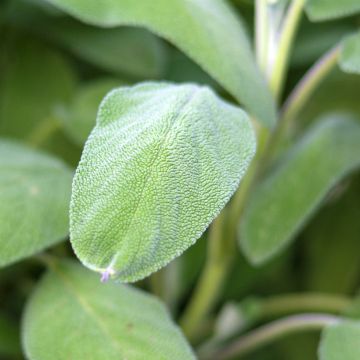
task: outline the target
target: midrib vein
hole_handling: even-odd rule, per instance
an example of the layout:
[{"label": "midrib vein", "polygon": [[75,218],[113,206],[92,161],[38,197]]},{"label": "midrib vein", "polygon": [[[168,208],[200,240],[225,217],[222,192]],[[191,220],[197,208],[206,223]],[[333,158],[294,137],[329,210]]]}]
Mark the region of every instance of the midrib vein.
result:
[{"label": "midrib vein", "polygon": [[81,294],[77,292],[76,288],[71,282],[67,275],[62,272],[56,264],[52,264],[51,268],[58,276],[63,282],[65,286],[73,296],[80,306],[93,320],[99,327],[105,336],[109,338],[110,342],[115,349],[119,352],[124,359],[127,359],[123,355],[123,351],[118,341],[107,328],[106,324],[103,321],[96,313],[91,306],[87,301]]}]

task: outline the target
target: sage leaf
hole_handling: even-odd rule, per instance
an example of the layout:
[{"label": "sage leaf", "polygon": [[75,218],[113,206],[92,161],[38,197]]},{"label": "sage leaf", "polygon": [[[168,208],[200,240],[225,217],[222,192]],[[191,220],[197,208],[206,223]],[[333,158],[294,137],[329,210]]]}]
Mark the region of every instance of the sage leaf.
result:
[{"label": "sage leaf", "polygon": [[26,307],[22,325],[23,343],[26,356],[30,360],[90,359],[95,360],[123,360],[162,359],[187,360],[195,358],[183,335],[175,324],[171,320],[165,307],[156,298],[137,289],[124,285],[112,283],[101,284],[95,274],[89,271],[73,262],[64,261],[52,265],[52,269],[47,273],[37,286]]},{"label": "sage leaf", "polygon": [[360,2],[357,0],[308,0],[306,4],[306,10],[309,17],[312,21],[321,21],[333,19],[352,15],[360,12]]},{"label": "sage leaf", "polygon": [[339,62],[340,68],[344,71],[350,73],[355,73],[360,74],[360,32],[349,36],[344,40],[342,44],[340,57]]},{"label": "sage leaf", "polygon": [[130,0],[120,0],[115,2],[111,0],[89,0],[85,1],[71,0],[45,0],[85,22],[94,25],[105,27],[112,27],[123,25],[142,26],[163,37],[178,47],[207,71],[257,118],[266,126],[271,127],[275,122],[275,106],[271,95],[258,69],[244,28],[232,9],[223,1],[213,0],[194,0],[190,1],[176,0],[157,0],[142,2]]},{"label": "sage leaf", "polygon": [[6,140],[0,140],[0,248],[0,266],[8,265],[18,260],[32,255],[65,238],[68,233],[69,222],[68,217],[72,177],[72,171],[61,161],[47,154],[27,148],[23,145]]},{"label": "sage leaf", "polygon": [[249,260],[255,264],[263,263],[284,248],[303,226],[320,204],[327,193],[336,182],[360,164],[360,125],[343,115],[333,115],[318,122],[314,127],[310,129],[300,142],[293,147],[290,152],[280,163],[276,170],[264,179],[254,190],[245,213],[238,232],[241,247]]},{"label": "sage leaf", "polygon": [[344,321],[326,327],[322,333],[319,349],[319,360],[358,360],[360,356],[359,337],[360,339],[360,323],[353,321]]},{"label": "sage leaf", "polygon": [[95,126],[97,111],[102,99],[112,89],[124,84],[122,81],[111,79],[100,79],[84,84],[76,93],[71,103],[61,115],[66,133],[78,144],[82,146],[85,142],[94,126]]},{"label": "sage leaf", "polygon": [[87,266],[102,273],[113,275],[123,281],[136,281],[159,269],[180,254],[197,240],[225,205],[238,186],[255,152],[255,136],[247,115],[240,109],[222,101],[209,88],[192,85],[173,85],[165,83],[145,83],[132,87],[125,87],[113,91],[104,99],[99,111],[96,125],[87,142],[74,179],[70,215],[70,229],[72,245],[79,259]]}]

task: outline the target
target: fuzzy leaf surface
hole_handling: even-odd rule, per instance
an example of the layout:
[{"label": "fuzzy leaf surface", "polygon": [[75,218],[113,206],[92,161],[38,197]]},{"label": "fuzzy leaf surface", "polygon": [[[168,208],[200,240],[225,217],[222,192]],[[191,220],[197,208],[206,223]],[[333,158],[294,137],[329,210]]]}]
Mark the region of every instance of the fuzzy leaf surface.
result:
[{"label": "fuzzy leaf surface", "polygon": [[319,360],[358,360],[360,356],[359,337],[360,339],[360,323],[353,321],[345,321],[327,327],[323,330],[319,350]]},{"label": "fuzzy leaf surface", "polygon": [[255,264],[263,263],[284,248],[316,210],[327,193],[340,179],[360,164],[360,128],[359,124],[345,116],[335,115],[318,122],[311,128],[299,143],[295,145],[280,163],[276,169],[255,188],[239,228],[239,238],[242,249],[250,261]]},{"label": "fuzzy leaf surface", "polygon": [[36,253],[66,237],[69,225],[68,215],[72,180],[73,173],[63,162],[53,157],[7,140],[0,140],[0,245],[1,249],[0,256],[0,266],[4,266]]},{"label": "fuzzy leaf surface", "polygon": [[192,85],[173,85],[165,83],[145,83],[137,86],[121,88],[113,91],[104,99],[98,114],[97,123],[86,144],[74,181],[70,216],[71,240],[77,255],[85,265],[99,272],[108,272],[123,281],[136,281],[157,270],[179,255],[197,240],[225,205],[238,186],[255,152],[255,136],[247,115],[239,108],[222,101],[209,88]]},{"label": "fuzzy leaf surface", "polygon": [[200,65],[239,101],[241,101],[248,110],[266,126],[271,127],[275,122],[276,115],[274,101],[258,69],[248,40],[246,31],[232,9],[227,3],[221,0],[157,0],[141,2],[130,0],[45,0],[87,23],[104,27],[113,27],[121,25],[128,25],[144,27],[164,38],[175,45]]},{"label": "fuzzy leaf surface", "polygon": [[195,359],[193,353],[179,329],[172,321],[164,305],[154,297],[130,286],[112,283],[102,284],[96,275],[72,261],[65,261],[51,265],[51,269],[38,284],[27,305],[23,321],[23,342],[27,358],[31,360],[89,359],[96,360],[122,360],[163,359],[186,360]]}]

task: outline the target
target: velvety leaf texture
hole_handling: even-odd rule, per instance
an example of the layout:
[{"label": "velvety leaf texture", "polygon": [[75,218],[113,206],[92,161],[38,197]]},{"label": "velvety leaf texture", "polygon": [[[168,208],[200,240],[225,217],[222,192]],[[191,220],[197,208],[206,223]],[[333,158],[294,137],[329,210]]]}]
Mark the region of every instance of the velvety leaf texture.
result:
[{"label": "velvety leaf texture", "polygon": [[247,36],[246,32],[232,10],[223,0],[159,0],[147,1],[121,0],[117,1],[109,0],[46,0],[85,22],[99,26],[110,27],[121,25],[127,25],[142,26],[172,42],[189,56],[197,62],[207,71],[226,89],[242,103],[254,115],[267,126],[272,126],[275,122],[275,106],[269,91],[256,65]]},{"label": "velvety leaf texture", "polygon": [[134,288],[114,283],[101,284],[95,275],[81,266],[71,262],[63,262],[52,265],[52,270],[41,280],[27,305],[23,321],[23,344],[26,355],[29,360],[60,360],[67,359],[116,360],[159,360],[164,359],[185,360],[196,359],[181,332],[171,320],[165,307],[154,297]]},{"label": "velvety leaf texture", "polygon": [[355,14],[360,12],[360,0],[307,0],[307,4],[306,7],[307,13],[311,20],[316,21],[320,21],[338,18]]},{"label": "velvety leaf texture", "polygon": [[360,334],[360,323],[347,321],[348,322],[343,322],[326,327],[323,331],[319,351],[319,360],[356,360],[360,359],[360,348],[359,344]]},{"label": "velvety leaf texture", "polygon": [[245,254],[253,263],[258,264],[267,260],[284,248],[313,213],[329,190],[341,178],[360,164],[360,125],[342,115],[336,115],[318,122],[290,152],[280,163],[273,173],[268,176],[254,191],[244,215],[243,220],[239,227],[239,237],[241,246]]},{"label": "velvety leaf texture", "polygon": [[5,140],[0,140],[0,249],[0,266],[7,265],[15,261],[34,254],[62,239],[68,234],[69,221],[68,216],[72,177],[72,172],[63,162],[43,153],[33,150],[22,145]]},{"label": "velvety leaf texture", "polygon": [[236,189],[255,152],[255,136],[247,115],[240,109],[222,101],[209,88],[192,85],[173,85],[165,83],[146,83],[131,87],[121,88],[110,93],[100,107],[96,125],[87,142],[74,181],[70,217],[71,240],[76,254],[85,265],[97,271],[117,277],[124,281],[136,281],[159,269],[181,253],[196,241],[224,206]]},{"label": "velvety leaf texture", "polygon": [[341,69],[346,72],[360,74],[360,32],[352,35],[348,37],[343,41],[341,51],[339,62]]}]

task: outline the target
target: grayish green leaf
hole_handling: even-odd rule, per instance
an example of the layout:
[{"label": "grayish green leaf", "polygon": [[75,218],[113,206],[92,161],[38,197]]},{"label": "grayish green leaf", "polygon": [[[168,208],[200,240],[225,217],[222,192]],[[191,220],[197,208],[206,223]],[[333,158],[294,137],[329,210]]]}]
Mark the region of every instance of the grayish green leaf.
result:
[{"label": "grayish green leaf", "polygon": [[122,25],[143,26],[173,43],[198,63],[208,72],[255,116],[267,126],[272,126],[275,122],[275,106],[269,91],[258,69],[245,31],[241,23],[232,10],[224,1],[212,0],[193,0],[189,1],[179,0],[157,0],[142,2],[131,0],[120,0],[115,2],[111,0],[46,0],[87,23],[100,26],[111,27]]},{"label": "grayish green leaf", "polygon": [[192,85],[173,85],[165,83],[147,83],[132,87],[127,87],[113,91],[103,101],[98,114],[97,123],[86,144],[73,184],[71,211],[71,240],[76,253],[85,265],[97,271],[115,276],[124,281],[135,281],[146,276],[162,267],[194,243],[225,205],[238,186],[255,152],[255,136],[248,118],[242,110],[222,101],[209,88]]},{"label": "grayish green leaf", "polygon": [[159,360],[163,359],[182,360],[194,359],[194,355],[181,332],[171,320],[164,306],[154,297],[134,288],[114,283],[101,284],[95,274],[72,262],[54,263],[51,271],[41,280],[27,305],[23,321],[23,343],[28,360],[60,360],[67,359],[116,360]]},{"label": "grayish green leaf", "polygon": [[15,261],[34,254],[64,238],[68,232],[68,214],[71,188],[72,172],[64,163],[48,155],[9,141],[0,140],[0,248],[0,266],[5,266]]},{"label": "grayish green leaf", "polygon": [[312,21],[322,21],[352,15],[360,12],[360,0],[307,0],[306,9],[308,15]]},{"label": "grayish green leaf", "polygon": [[360,164],[360,126],[355,122],[341,115],[335,115],[317,123],[280,163],[280,165],[255,188],[239,228],[239,238],[242,249],[252,263],[257,264],[264,262],[284,248],[314,212],[326,194],[337,181]]},{"label": "grayish green leaf", "polygon": [[360,348],[359,344],[360,334],[360,322],[344,321],[327,327],[323,330],[319,350],[319,360],[356,360],[360,359]]},{"label": "grayish green leaf", "polygon": [[360,32],[352,35],[348,37],[343,41],[341,49],[341,53],[339,61],[340,66],[343,71],[351,73],[355,73],[360,74]]},{"label": "grayish green leaf", "polygon": [[95,125],[97,112],[101,101],[110,90],[123,84],[123,81],[112,79],[100,79],[86,84],[81,87],[75,95],[69,107],[61,114],[59,114],[63,121],[66,131],[69,135],[77,144],[82,145],[84,144],[91,131]]}]

